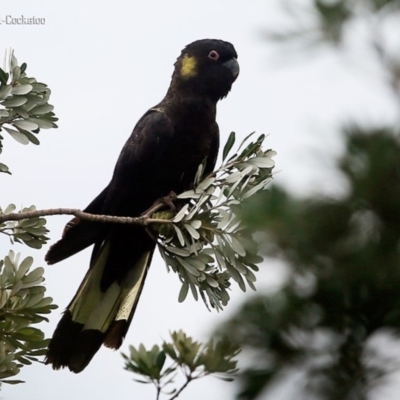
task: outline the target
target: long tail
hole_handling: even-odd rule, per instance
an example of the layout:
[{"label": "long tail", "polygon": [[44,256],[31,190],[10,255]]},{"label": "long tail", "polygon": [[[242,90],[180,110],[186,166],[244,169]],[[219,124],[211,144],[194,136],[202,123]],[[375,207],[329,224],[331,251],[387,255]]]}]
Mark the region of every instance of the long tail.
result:
[{"label": "long tail", "polygon": [[[105,280],[110,279],[110,260],[115,259],[112,249],[113,241],[107,239],[94,251],[91,266],[72,301],[67,308],[55,331],[49,346],[45,364],[51,364],[55,370],[65,367],[76,373],[81,372],[89,363],[102,344],[113,349],[119,348],[128,329],[137,305],[144,283],[155,246],[142,246],[140,255],[136,254],[134,263],[125,268],[123,273],[105,284]],[[125,267],[130,257],[118,258],[122,261],[117,260],[114,271],[120,269],[123,261]]]}]

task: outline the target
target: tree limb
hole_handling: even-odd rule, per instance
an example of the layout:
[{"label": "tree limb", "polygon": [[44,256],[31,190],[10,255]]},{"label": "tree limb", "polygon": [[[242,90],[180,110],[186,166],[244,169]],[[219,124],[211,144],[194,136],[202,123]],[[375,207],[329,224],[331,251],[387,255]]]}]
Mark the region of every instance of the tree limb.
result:
[{"label": "tree limb", "polygon": [[136,224],[146,226],[155,223],[168,223],[168,220],[157,219],[153,219],[146,215],[138,217],[121,217],[105,215],[92,214],[84,212],[78,209],[66,208],[57,208],[55,209],[48,209],[25,212],[4,214],[0,214],[0,223],[8,221],[17,221],[30,218],[57,215],[72,215],[79,218],[95,222],[109,223]]}]

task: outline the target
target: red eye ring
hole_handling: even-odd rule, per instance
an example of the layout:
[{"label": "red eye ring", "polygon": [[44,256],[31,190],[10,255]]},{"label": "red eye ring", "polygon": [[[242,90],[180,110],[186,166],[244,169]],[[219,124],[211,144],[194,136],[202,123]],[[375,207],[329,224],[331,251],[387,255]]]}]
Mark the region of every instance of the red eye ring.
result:
[{"label": "red eye ring", "polygon": [[213,50],[211,50],[208,55],[208,59],[209,58],[215,61],[219,59],[219,53],[217,51]]}]

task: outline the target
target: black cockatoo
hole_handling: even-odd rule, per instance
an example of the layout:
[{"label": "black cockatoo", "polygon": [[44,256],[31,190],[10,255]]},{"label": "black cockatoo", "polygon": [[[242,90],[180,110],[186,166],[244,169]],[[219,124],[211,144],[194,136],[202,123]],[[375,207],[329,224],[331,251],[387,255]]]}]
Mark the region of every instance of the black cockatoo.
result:
[{"label": "black cockatoo", "polygon": [[[216,120],[216,103],[227,95],[239,72],[236,51],[232,44],[222,40],[207,39],[196,41],[186,46],[176,62],[169,89],[163,100],[141,117],[123,148],[118,160],[110,183],[90,204],[84,211],[89,213],[118,216],[139,216],[156,201],[172,192],[179,193],[191,187],[199,164],[206,158],[205,173],[212,172],[216,161],[219,145],[219,130]],[[50,265],[58,262],[94,244],[89,270],[59,323],[49,345],[46,361],[56,369],[67,367],[72,371],[78,373],[86,367],[102,344],[113,349],[119,348],[130,324],[140,296],[155,247],[155,241],[142,226],[98,223],[75,218],[65,227],[62,239],[50,247],[45,259]]]}]

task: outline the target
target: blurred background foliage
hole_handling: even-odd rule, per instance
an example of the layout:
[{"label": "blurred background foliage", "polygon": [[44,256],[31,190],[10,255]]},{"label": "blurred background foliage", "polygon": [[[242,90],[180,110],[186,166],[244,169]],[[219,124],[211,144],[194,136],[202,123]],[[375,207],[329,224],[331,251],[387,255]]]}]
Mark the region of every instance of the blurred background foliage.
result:
[{"label": "blurred background foliage", "polygon": [[[241,368],[237,399],[327,399],[332,400],[389,399],[381,389],[395,384],[396,373],[400,372],[400,344],[398,340],[400,318],[400,109],[397,121],[376,124],[366,119],[347,121],[340,131],[345,144],[343,153],[334,164],[345,180],[347,189],[333,197],[307,195],[302,198],[295,197],[286,189],[276,185],[245,203],[242,210],[244,219],[261,233],[265,255],[284,261],[288,267],[288,277],[280,290],[260,294],[248,300],[221,329],[235,343],[242,347],[242,363],[248,367]],[[265,34],[266,39],[282,46],[297,46],[310,63],[317,55],[316,49],[332,49],[339,54],[352,42],[368,48],[383,72],[378,76],[391,91],[394,103],[400,99],[400,0],[319,0],[297,1],[284,1],[284,12],[287,17],[286,28],[276,32],[271,26]],[[365,34],[361,35],[357,27],[363,25]],[[289,390],[276,391],[286,386]]]}]

